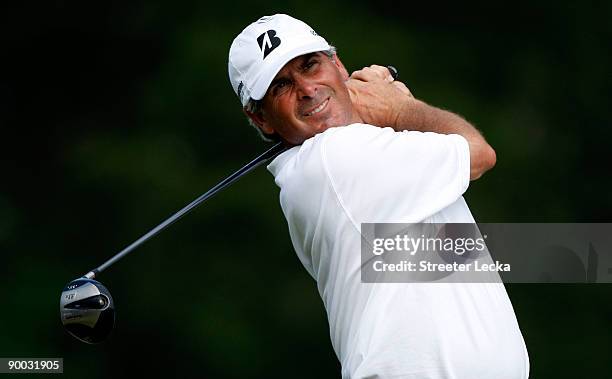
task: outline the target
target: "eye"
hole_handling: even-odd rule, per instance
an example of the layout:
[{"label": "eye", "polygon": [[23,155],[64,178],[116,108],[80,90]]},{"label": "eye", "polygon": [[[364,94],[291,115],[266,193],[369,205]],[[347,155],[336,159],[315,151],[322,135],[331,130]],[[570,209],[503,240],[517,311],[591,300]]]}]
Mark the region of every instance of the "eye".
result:
[{"label": "eye", "polygon": [[304,70],[307,71],[311,69],[316,63],[318,63],[316,59],[309,59],[304,66]]},{"label": "eye", "polygon": [[290,80],[282,79],[284,80],[280,80],[274,84],[272,91],[272,94],[275,96],[280,94],[286,90],[290,84]]}]

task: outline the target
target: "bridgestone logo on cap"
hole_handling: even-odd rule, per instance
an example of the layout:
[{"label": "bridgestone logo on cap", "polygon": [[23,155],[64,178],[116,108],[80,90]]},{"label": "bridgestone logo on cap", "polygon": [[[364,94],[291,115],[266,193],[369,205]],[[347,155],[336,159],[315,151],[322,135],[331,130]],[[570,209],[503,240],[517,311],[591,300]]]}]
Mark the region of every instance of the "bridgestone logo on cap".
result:
[{"label": "bridgestone logo on cap", "polygon": [[278,37],[276,37],[276,30],[268,30],[260,35],[257,39],[258,44],[260,48],[263,52],[263,59],[265,59],[268,55],[271,52],[281,44],[281,39]]}]

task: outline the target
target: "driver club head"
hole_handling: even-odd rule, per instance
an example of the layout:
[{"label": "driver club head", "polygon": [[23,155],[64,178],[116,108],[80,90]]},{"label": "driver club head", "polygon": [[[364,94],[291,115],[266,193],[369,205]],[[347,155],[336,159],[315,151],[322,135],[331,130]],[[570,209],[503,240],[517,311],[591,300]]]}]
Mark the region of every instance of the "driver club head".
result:
[{"label": "driver club head", "polygon": [[115,312],[114,303],[111,295],[107,288],[99,282],[91,279],[81,278],[72,281],[66,285],[62,292],[60,300],[60,313],[61,321],[64,327],[72,336],[85,343],[94,344],[102,342],[107,339],[114,327],[115,323]]}]

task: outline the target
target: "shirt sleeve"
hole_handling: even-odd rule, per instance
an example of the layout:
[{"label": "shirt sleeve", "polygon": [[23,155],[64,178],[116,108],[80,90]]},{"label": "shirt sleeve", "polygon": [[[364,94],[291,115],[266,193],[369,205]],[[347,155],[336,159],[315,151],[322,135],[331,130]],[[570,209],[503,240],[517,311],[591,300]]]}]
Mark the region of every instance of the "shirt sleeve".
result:
[{"label": "shirt sleeve", "polygon": [[365,222],[401,222],[405,223],[420,222],[456,201],[466,191],[469,184],[470,168],[469,145],[463,136],[453,134],[447,135],[428,132],[407,131],[397,132],[390,128],[381,128],[368,125],[356,124],[346,127],[334,128],[332,133],[327,133],[321,151],[324,168],[337,198],[344,210],[356,225]]}]

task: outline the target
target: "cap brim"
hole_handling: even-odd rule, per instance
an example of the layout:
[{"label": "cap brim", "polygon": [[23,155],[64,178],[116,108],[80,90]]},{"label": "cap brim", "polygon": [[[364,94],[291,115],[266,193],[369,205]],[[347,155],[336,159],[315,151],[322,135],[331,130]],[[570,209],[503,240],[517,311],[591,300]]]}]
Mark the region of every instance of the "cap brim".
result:
[{"label": "cap brim", "polygon": [[261,100],[265,95],[271,83],[280,70],[290,61],[298,56],[320,51],[325,51],[330,49],[330,45],[324,41],[315,41],[310,43],[293,48],[274,60],[273,62],[268,63],[253,86],[250,97],[255,100]]}]

